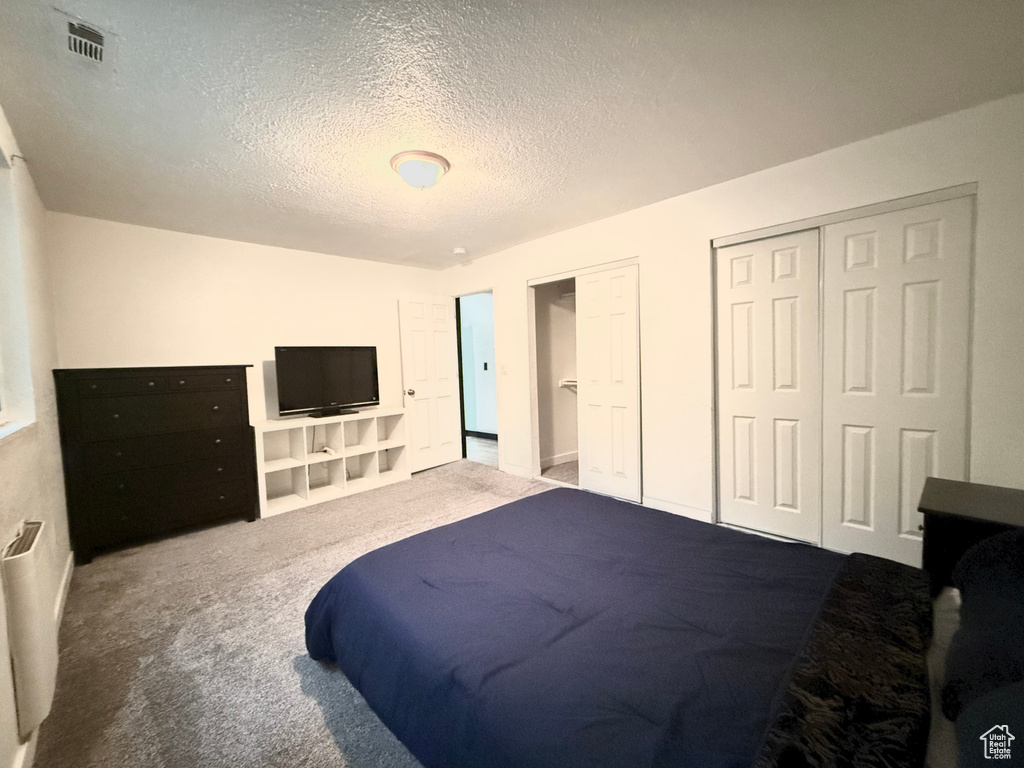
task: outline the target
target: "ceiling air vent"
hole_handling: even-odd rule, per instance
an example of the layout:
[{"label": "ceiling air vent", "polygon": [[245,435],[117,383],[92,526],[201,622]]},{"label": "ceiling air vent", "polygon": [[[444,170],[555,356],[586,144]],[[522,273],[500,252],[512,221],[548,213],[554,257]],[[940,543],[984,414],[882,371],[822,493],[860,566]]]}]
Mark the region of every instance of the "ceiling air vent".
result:
[{"label": "ceiling air vent", "polygon": [[98,63],[102,63],[104,50],[104,35],[94,29],[78,23],[68,22],[68,50]]}]

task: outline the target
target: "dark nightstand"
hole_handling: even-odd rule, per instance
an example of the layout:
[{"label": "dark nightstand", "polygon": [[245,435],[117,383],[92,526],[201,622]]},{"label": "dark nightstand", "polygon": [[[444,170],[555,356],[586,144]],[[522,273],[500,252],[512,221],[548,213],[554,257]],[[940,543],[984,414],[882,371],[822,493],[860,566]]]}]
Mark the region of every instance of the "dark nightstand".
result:
[{"label": "dark nightstand", "polygon": [[923,567],[930,575],[933,596],[951,583],[952,572],[958,560],[971,546],[984,539],[1011,529],[1024,526],[1024,490],[928,477],[925,483],[918,510],[925,515],[923,545]]}]

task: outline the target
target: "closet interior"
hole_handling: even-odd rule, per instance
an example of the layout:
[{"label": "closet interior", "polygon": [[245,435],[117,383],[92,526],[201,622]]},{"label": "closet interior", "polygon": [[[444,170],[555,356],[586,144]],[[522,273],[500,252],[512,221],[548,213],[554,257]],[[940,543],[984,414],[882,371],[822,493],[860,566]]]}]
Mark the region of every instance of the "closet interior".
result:
[{"label": "closet interior", "polygon": [[577,402],[576,307],[576,281],[575,277],[535,286],[537,398],[541,473],[543,477],[573,485],[579,485]]}]

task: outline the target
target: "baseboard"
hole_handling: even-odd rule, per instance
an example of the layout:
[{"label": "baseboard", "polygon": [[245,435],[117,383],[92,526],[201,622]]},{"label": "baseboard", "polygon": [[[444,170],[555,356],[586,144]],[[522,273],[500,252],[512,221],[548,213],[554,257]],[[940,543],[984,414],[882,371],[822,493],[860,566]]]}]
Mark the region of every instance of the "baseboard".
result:
[{"label": "baseboard", "polygon": [[32,768],[35,755],[39,729],[38,728],[31,733],[28,741],[20,745],[12,763],[10,768]]},{"label": "baseboard", "polygon": [[541,459],[540,464],[542,470],[545,469],[562,464],[578,461],[578,451],[572,451]]},{"label": "baseboard", "polygon": [[534,475],[530,469],[506,463],[502,463],[499,458],[499,470],[508,474],[528,479],[533,479]]},{"label": "baseboard", "polygon": [[705,522],[714,522],[713,515],[711,511],[691,507],[677,503],[644,495],[642,502],[643,506],[698,520]]},{"label": "baseboard", "polygon": [[[786,543],[803,543],[807,544],[810,542],[805,542],[795,539],[785,537],[753,529],[726,523],[718,523],[723,527],[742,532],[759,536],[765,538]],[[811,546],[816,546],[812,544]]]},{"label": "baseboard", "polygon": [[71,582],[74,565],[74,557],[73,552],[69,552],[67,556],[65,565],[61,580],[55,600],[54,614],[58,631],[62,620],[65,605]]}]

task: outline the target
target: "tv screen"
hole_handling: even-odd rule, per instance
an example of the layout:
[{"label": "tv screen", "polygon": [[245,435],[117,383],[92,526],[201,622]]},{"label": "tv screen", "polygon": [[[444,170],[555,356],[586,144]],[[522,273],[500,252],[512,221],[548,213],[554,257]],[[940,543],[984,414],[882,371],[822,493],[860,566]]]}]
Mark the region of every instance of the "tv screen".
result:
[{"label": "tv screen", "polygon": [[275,347],[275,355],[279,408],[280,415],[300,414],[337,413],[342,409],[379,404],[377,360],[375,347]]}]

